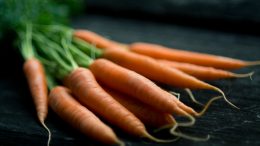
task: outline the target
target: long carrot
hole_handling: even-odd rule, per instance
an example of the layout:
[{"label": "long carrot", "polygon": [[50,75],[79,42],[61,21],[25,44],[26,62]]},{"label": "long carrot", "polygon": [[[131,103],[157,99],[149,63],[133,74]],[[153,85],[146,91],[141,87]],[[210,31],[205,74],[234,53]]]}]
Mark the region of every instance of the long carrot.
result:
[{"label": "long carrot", "polygon": [[76,101],[72,96],[72,94],[70,90],[66,88],[61,86],[56,86],[58,87],[53,88],[50,93],[49,96],[49,104],[50,106],[56,114],[58,114],[61,118],[67,122],[75,128],[79,130],[87,136],[105,144],[110,144],[108,145],[117,144],[123,145],[123,143],[118,139],[116,135],[111,128],[102,122],[102,121],[86,108]]},{"label": "long carrot", "polygon": [[238,69],[243,67],[255,65],[259,65],[260,61],[256,61],[252,62],[235,59],[226,57],[213,55],[204,53],[200,53],[182,50],[180,50],[169,48],[159,45],[147,43],[134,43],[129,46],[129,50],[136,53],[145,55],[158,59],[162,59],[174,61],[183,62],[199,65],[203,66],[207,66],[216,68],[229,70],[234,69]]},{"label": "long carrot", "polygon": [[95,78],[92,73],[88,69],[82,68],[78,68],[69,74],[65,81],[67,85],[72,91],[76,96],[76,97],[80,102],[91,110],[111,123],[119,127],[123,130],[130,134],[138,137],[142,137],[150,139],[157,142],[169,142],[165,140],[160,140],[152,136],[147,132],[143,123],[124,107],[120,104],[101,88],[99,84],[96,82]]},{"label": "long carrot", "polygon": [[131,51],[158,59],[162,59],[174,61],[183,62],[200,65],[203,66],[208,66],[216,68],[225,69],[229,70],[232,69],[236,69],[248,66],[260,65],[260,61],[245,61],[226,57],[214,55],[203,53],[199,53],[190,51],[186,51],[177,49],[169,48],[159,45],[148,43],[135,43],[128,45],[116,42],[108,39],[96,33],[86,30],[78,30],[74,31],[74,36],[81,39],[93,44],[102,49],[124,48],[124,49],[128,48]]},{"label": "long carrot", "polygon": [[181,88],[199,89],[203,89],[214,90],[221,93],[226,101],[231,105],[237,108],[237,107],[227,100],[222,90],[218,88],[200,80],[181,71],[161,64],[154,59],[150,57],[135,53],[124,50],[112,49],[108,49],[110,50],[104,50],[103,53],[102,57],[103,57],[112,61],[122,66],[137,72],[152,80],[158,81],[170,85]]},{"label": "long carrot", "polygon": [[[159,131],[162,129],[168,128],[172,128],[171,133],[176,136],[181,137],[188,139],[195,140],[199,140],[203,141],[208,139],[208,137],[206,138],[199,138],[181,133],[175,131],[175,130],[178,126],[182,126],[182,124],[176,122],[172,115],[165,113],[160,112],[143,103],[139,102],[133,98],[123,94],[105,86],[101,87],[107,92],[115,99],[124,106],[130,111],[138,117],[141,121],[147,125],[157,128],[159,128],[154,131]],[[200,117],[205,112],[212,102],[216,100],[222,98],[220,97],[215,97],[210,100],[206,105],[204,109],[199,113]]]},{"label": "long carrot", "polygon": [[229,71],[218,69],[216,69],[212,67],[208,67],[196,65],[188,63],[177,62],[175,61],[164,60],[158,59],[157,61],[163,64],[180,70],[190,75],[202,80],[213,80],[229,78],[234,78],[251,77],[253,74],[253,72],[245,74],[239,74],[233,73]]},{"label": "long carrot", "polygon": [[147,105],[141,102],[140,102],[132,97],[129,97],[129,96],[107,87],[102,85],[102,88],[108,93],[116,100],[125,107],[136,116],[146,125],[156,128],[161,127],[167,125],[172,125],[176,124],[176,122],[172,115],[170,115],[170,114],[158,111]]}]

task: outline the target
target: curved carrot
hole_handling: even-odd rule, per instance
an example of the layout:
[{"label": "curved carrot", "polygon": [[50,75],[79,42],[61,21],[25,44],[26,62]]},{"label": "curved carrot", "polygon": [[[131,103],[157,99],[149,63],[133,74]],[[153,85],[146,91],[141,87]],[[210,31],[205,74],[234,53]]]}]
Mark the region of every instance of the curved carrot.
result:
[{"label": "curved carrot", "polygon": [[199,53],[190,51],[180,50],[169,48],[159,45],[147,43],[134,43],[130,45],[129,46],[129,50],[136,53],[141,54],[152,57],[158,59],[162,59],[174,61],[183,62],[199,65],[204,66],[208,66],[221,69],[225,69],[229,70],[234,69],[238,69],[243,67],[255,65],[259,65],[260,61],[252,62],[244,61],[236,59],[220,56],[213,55],[204,53]]},{"label": "curved carrot", "polygon": [[[123,130],[132,135],[139,137],[144,137],[159,142],[165,142],[164,140],[160,140],[153,137],[147,132],[143,123],[124,107],[120,104],[101,88],[99,84],[96,82],[95,78],[92,73],[88,69],[82,68],[77,68],[67,77],[65,82],[75,95],[78,100],[92,111],[105,119],[111,123],[119,127]],[[99,74],[103,74],[101,71]]]},{"label": "curved carrot", "polygon": [[56,114],[58,114],[61,118],[67,122],[75,128],[79,130],[87,136],[105,144],[109,144],[110,145],[115,144],[119,144],[123,145],[123,144],[117,137],[113,130],[105,124],[102,121],[86,108],[84,107],[73,98],[71,94],[72,94],[70,90],[66,88],[61,86],[56,86],[58,87],[53,88],[50,93],[49,96],[49,102],[50,106]]},{"label": "curved carrot", "polygon": [[51,134],[50,130],[48,128],[45,124],[44,122],[47,116],[48,110],[48,91],[47,86],[46,79],[43,66],[42,65],[38,60],[34,58],[31,58],[26,60],[23,66],[24,73],[25,73],[31,94],[36,108],[38,118],[43,127],[48,131],[48,145],[50,144]]},{"label": "curved carrot", "polygon": [[116,91],[112,89],[105,86],[102,86],[103,89],[108,93],[116,100],[125,107],[136,116],[145,124],[156,128],[168,125],[172,125],[176,124],[176,122],[172,115],[171,115],[167,113],[160,112],[145,104],[134,99],[134,98],[124,94]]},{"label": "curved carrot", "polygon": [[126,45],[121,44],[117,42],[111,41],[113,40],[106,39],[106,38],[101,36],[96,33],[86,30],[77,30],[75,31],[74,32],[74,36],[81,39],[86,41],[98,47],[99,48],[103,49],[104,48],[108,49],[115,48],[119,48],[126,47]]},{"label": "curved carrot", "polygon": [[238,74],[227,71],[226,70],[216,69],[212,67],[208,67],[196,65],[188,63],[177,62],[175,61],[164,60],[158,59],[157,61],[163,64],[180,70],[190,75],[202,80],[213,80],[229,78],[234,78],[251,77],[253,74],[253,72],[246,74]]},{"label": "curved carrot", "polygon": [[116,63],[122,66],[137,72],[146,77],[150,79],[170,85],[181,88],[199,89],[203,89],[214,90],[221,93],[226,101],[231,105],[237,108],[237,107],[227,100],[222,90],[218,88],[200,80],[181,71],[177,69],[173,68],[163,65],[152,58],[147,56],[124,50],[114,49],[110,49],[108,50],[104,50],[102,56],[103,57]]}]

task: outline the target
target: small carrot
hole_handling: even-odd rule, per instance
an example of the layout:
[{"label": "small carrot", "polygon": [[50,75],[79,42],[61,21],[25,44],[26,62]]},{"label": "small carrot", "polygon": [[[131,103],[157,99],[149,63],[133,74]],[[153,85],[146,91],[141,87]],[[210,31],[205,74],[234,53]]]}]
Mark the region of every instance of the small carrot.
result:
[{"label": "small carrot", "polygon": [[102,85],[102,88],[108,93],[116,100],[125,107],[136,116],[145,124],[156,128],[161,127],[167,125],[172,125],[176,124],[176,122],[172,115],[166,113],[160,112],[145,104],[141,102],[140,102],[132,97],[129,97],[129,96],[107,87]]},{"label": "small carrot", "polygon": [[152,80],[153,80],[177,87],[182,88],[199,89],[203,89],[214,90],[222,94],[225,100],[232,106],[237,108],[236,106],[229,101],[227,99],[225,95],[222,90],[218,88],[200,80],[181,71],[162,64],[158,62],[154,59],[150,57],[135,53],[124,50],[112,49],[108,49],[110,50],[104,50],[102,56],[102,57],[112,61],[122,66],[137,72]]},{"label": "small carrot", "polygon": [[126,47],[126,45],[116,42],[113,41],[105,38],[100,35],[99,35],[96,33],[86,30],[78,30],[74,31],[74,36],[81,39],[86,41],[98,47],[103,49],[104,48],[119,48]]},{"label": "small carrot", "polygon": [[32,43],[32,25],[27,23],[26,27],[26,31],[25,32],[21,32],[20,31],[19,36],[21,40],[21,46],[20,50],[23,57],[24,57],[25,61],[23,65],[23,70],[25,74],[33,100],[36,110],[38,119],[43,127],[47,130],[48,134],[48,140],[47,145],[51,144],[50,143],[51,137],[51,133],[47,126],[45,124],[45,120],[47,116],[48,112],[48,92],[45,73],[44,68],[40,61],[39,60],[35,58],[35,54]]},{"label": "small carrot", "polygon": [[58,114],[61,118],[67,122],[75,128],[79,130],[87,136],[93,138],[93,139],[103,143],[106,144],[112,145],[113,144],[118,144],[123,145],[123,142],[121,142],[111,128],[102,122],[102,121],[86,108],[76,101],[72,96],[72,94],[70,90],[64,87],[60,86],[55,86],[51,91],[49,95],[49,104],[50,106],[56,114]]},{"label": "small carrot", "polygon": [[[90,70],[83,68],[76,68],[67,78],[66,76],[65,82],[75,95],[78,100],[92,111],[123,130],[130,134],[138,137],[142,137],[150,139],[157,142],[168,142],[168,141],[155,138],[147,132],[143,123],[124,107],[120,104],[101,88],[101,87],[96,81],[93,75]],[[99,74],[104,74],[100,72]]]},{"label": "small carrot", "polygon": [[157,61],[163,64],[180,70],[190,75],[202,80],[213,80],[229,78],[234,78],[251,77],[253,74],[253,72],[246,74],[238,74],[227,71],[226,70],[216,69],[212,67],[208,67],[196,65],[194,64],[178,62],[174,61],[164,60],[158,59]]},{"label": "small carrot", "polygon": [[199,53],[190,51],[180,50],[169,48],[159,45],[147,43],[134,43],[130,45],[129,46],[129,50],[136,53],[141,54],[152,57],[158,59],[162,59],[180,62],[184,62],[203,66],[207,66],[216,68],[229,70],[234,69],[238,69],[243,67],[255,65],[259,65],[260,61],[256,61],[252,62],[235,59],[221,56],[211,55],[212,54]]}]

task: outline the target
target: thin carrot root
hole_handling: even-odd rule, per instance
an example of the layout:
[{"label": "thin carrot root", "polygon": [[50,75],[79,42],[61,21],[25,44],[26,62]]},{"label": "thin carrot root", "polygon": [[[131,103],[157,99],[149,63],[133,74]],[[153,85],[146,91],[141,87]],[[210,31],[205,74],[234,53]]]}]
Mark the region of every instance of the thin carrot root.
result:
[{"label": "thin carrot root", "polygon": [[145,138],[147,138],[155,142],[162,143],[168,143],[173,142],[179,139],[178,137],[176,138],[167,140],[159,139],[151,135],[147,132],[145,132],[143,136]]},{"label": "thin carrot root", "polygon": [[223,97],[226,102],[232,106],[237,109],[241,109],[228,100],[224,92],[220,89],[214,86],[212,86],[213,90],[217,91],[222,94]]},{"label": "thin carrot root", "polygon": [[44,120],[40,120],[40,122],[45,129],[46,129],[48,133],[48,137],[47,146],[50,146],[51,136],[51,132],[49,128],[48,128],[44,122]]},{"label": "thin carrot root", "polygon": [[214,97],[208,101],[204,108],[203,107],[202,111],[199,112],[196,116],[198,117],[203,115],[207,110],[212,103],[216,100],[223,98],[222,96],[217,96],[215,97]]},{"label": "thin carrot root", "polygon": [[251,66],[260,65],[260,61],[251,61],[246,63],[248,64],[246,65]]},{"label": "thin carrot root", "polygon": [[171,91],[169,91],[169,93],[177,97],[178,100],[180,100],[180,93],[175,92]]},{"label": "thin carrot root", "polygon": [[233,73],[234,77],[240,78],[249,77],[252,81],[252,77],[254,73],[255,72],[250,72],[250,73],[243,74],[239,74]]},{"label": "thin carrot root", "polygon": [[201,106],[204,106],[202,103],[197,100],[196,99],[193,94],[191,90],[187,88],[183,89],[186,91],[192,101],[197,104]]},{"label": "thin carrot root", "polygon": [[184,115],[191,121],[187,122],[179,122],[179,124],[177,121],[176,124],[178,123],[179,127],[180,126],[187,127],[194,125],[196,120],[193,116],[189,114],[185,112],[183,112],[187,114]]},{"label": "thin carrot root", "polygon": [[117,144],[119,146],[125,146],[125,143],[122,141],[118,141]]},{"label": "thin carrot root", "polygon": [[210,136],[211,135],[208,135],[205,137],[204,138],[192,136],[184,134],[180,132],[176,132],[176,130],[178,126],[178,124],[176,124],[170,131],[171,134],[175,136],[191,140],[196,141],[205,141],[209,140]]},{"label": "thin carrot root", "polygon": [[172,124],[168,124],[160,127],[153,130],[154,133],[157,133],[163,130],[172,128],[176,123]]}]

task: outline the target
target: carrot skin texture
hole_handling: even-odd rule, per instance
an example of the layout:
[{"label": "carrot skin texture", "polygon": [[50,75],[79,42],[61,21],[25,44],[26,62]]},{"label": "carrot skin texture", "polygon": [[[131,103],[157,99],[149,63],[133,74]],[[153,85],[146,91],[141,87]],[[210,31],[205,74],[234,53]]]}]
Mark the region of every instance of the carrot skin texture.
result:
[{"label": "carrot skin texture", "polygon": [[[125,131],[130,134],[135,136],[140,137],[144,136],[144,131],[146,131],[144,126],[142,122],[138,119],[130,112],[124,107],[115,100],[107,93],[106,93],[96,81],[95,77],[93,75],[90,70],[83,68],[79,68],[75,70],[67,77],[66,81],[67,85],[72,91],[80,102],[81,103],[92,111],[105,119],[109,122]],[[100,74],[103,75],[103,73]]]},{"label": "carrot skin texture", "polygon": [[71,94],[72,94],[70,90],[64,87],[58,86],[51,90],[49,97],[49,104],[56,114],[58,114],[61,118],[67,122],[75,128],[80,131],[87,136],[96,140],[103,143],[112,145],[113,144],[119,143],[119,141],[112,129],[103,123],[102,121],[86,108],[73,98]]},{"label": "carrot skin texture", "polygon": [[[112,88],[125,93],[132,96],[145,103],[151,106],[157,110],[163,112],[180,114],[181,115],[185,115],[182,110],[179,106],[181,102],[180,101],[176,103],[176,101],[178,101],[176,97],[163,90],[151,81],[143,76],[140,75],[135,72],[122,67],[113,63],[112,62],[105,59],[98,59],[92,63],[89,67],[89,68],[95,76],[97,80],[111,88]],[[189,109],[194,113],[192,114],[196,114],[195,110]]]},{"label": "carrot skin texture", "polygon": [[184,62],[203,66],[207,66],[226,70],[237,69],[247,66],[247,62],[236,59],[225,57],[208,54],[204,53],[200,53],[182,50],[172,49],[174,48],[169,48],[159,45],[147,43],[134,43],[130,45],[129,46],[129,50],[136,53],[145,55],[158,59],[162,59],[180,62]]},{"label": "carrot skin texture", "polygon": [[125,47],[125,45],[115,42],[111,40],[107,39],[104,37],[100,35],[99,35],[96,33],[86,30],[76,30],[74,33],[74,37],[81,38],[79,39],[85,40],[85,41],[95,45],[99,48],[104,49],[108,49],[117,48],[122,49],[120,48]]},{"label": "carrot skin texture", "polygon": [[104,90],[108,93],[116,100],[124,106],[131,112],[135,115],[146,125],[148,125],[155,128],[161,127],[167,125],[172,125],[176,124],[176,122],[172,116],[172,115],[155,110],[151,107],[145,104],[140,102],[132,97],[129,96],[119,92],[107,87],[103,86],[102,86]]},{"label": "carrot skin texture", "polygon": [[34,103],[36,108],[38,118],[41,123],[44,123],[45,118],[46,119],[48,112],[48,94],[47,83],[45,75],[43,66],[42,65],[38,60],[34,58],[27,59],[23,66],[23,69],[28,82],[30,91],[33,98]]},{"label": "carrot skin texture", "polygon": [[116,63],[124,67],[137,72],[146,77],[152,80],[167,84],[176,87],[182,88],[199,89],[208,89],[209,85],[208,84],[189,75],[181,71],[162,64],[158,62],[154,59],[150,57],[135,53],[122,50],[110,49],[112,50],[105,50],[102,57],[103,57]]},{"label": "carrot skin texture", "polygon": [[236,75],[231,72],[219,69],[216,69],[212,67],[208,67],[196,65],[188,63],[175,62],[175,61],[162,60],[158,59],[158,63],[159,62],[163,64],[180,70],[190,75],[202,80],[214,80],[230,78],[236,78]]}]

